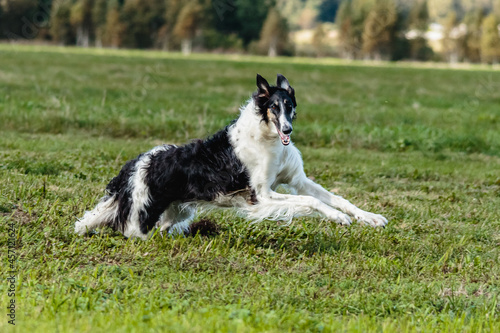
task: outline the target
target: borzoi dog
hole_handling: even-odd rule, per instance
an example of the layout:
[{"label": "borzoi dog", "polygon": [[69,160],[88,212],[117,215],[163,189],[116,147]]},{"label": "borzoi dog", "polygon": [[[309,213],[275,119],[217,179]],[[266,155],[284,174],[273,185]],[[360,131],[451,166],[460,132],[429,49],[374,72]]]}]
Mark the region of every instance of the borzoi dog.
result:
[{"label": "borzoi dog", "polygon": [[[98,227],[109,226],[129,237],[148,238],[148,234],[155,228],[159,228],[161,232],[182,233],[188,230],[198,208],[209,206],[232,208],[248,219],[258,221],[266,219],[291,221],[293,217],[319,215],[342,225],[351,225],[351,217],[371,226],[385,226],[388,220],[380,215],[361,210],[346,200],[329,192],[306,176],[300,152],[291,141],[292,123],[296,116],[296,102],[294,90],[284,76],[278,74],[276,86],[270,86],[262,76],[257,75],[257,90],[247,104],[241,108],[239,118],[217,133],[204,140],[197,140],[183,146],[169,145],[158,146],[126,163],[118,175],[106,187],[107,193],[93,210],[85,213],[84,217],[75,223],[75,233],[84,234]],[[274,190],[280,185],[287,185],[290,194],[279,193]]]}]

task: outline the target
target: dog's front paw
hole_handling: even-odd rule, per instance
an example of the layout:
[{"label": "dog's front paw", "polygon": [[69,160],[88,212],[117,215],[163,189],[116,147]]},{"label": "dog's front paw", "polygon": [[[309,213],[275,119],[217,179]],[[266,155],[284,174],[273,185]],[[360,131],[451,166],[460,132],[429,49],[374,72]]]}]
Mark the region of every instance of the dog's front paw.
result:
[{"label": "dog's front paw", "polygon": [[343,213],[339,212],[335,214],[330,218],[333,220],[337,223],[343,226],[347,226],[351,225],[352,221],[350,217]]},{"label": "dog's front paw", "polygon": [[387,226],[388,221],[385,217],[381,215],[368,212],[362,212],[364,213],[355,216],[355,217],[358,221],[362,223],[367,224],[373,227],[385,227],[386,224]]},{"label": "dog's front paw", "polygon": [[81,236],[88,235],[97,234],[96,230],[88,229],[88,227],[85,223],[78,221],[76,222],[75,223],[75,227],[74,229],[75,233]]}]

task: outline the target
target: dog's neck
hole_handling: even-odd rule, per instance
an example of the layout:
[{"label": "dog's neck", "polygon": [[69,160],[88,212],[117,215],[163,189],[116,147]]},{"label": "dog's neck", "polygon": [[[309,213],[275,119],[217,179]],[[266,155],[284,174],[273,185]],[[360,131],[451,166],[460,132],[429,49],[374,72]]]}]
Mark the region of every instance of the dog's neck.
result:
[{"label": "dog's neck", "polygon": [[236,155],[247,169],[250,177],[250,184],[258,196],[268,192],[271,184],[275,181],[279,166],[278,166],[289,146],[282,145],[279,135],[276,130],[274,124],[263,121],[259,111],[256,107],[252,99],[246,105],[241,108],[241,113],[235,124],[232,125],[229,130],[229,138]]},{"label": "dog's neck", "polygon": [[282,146],[277,132],[273,123],[266,123],[263,119],[252,98],[249,102],[240,109],[241,115],[237,120],[235,126],[245,139],[264,143],[268,145],[277,145]]}]

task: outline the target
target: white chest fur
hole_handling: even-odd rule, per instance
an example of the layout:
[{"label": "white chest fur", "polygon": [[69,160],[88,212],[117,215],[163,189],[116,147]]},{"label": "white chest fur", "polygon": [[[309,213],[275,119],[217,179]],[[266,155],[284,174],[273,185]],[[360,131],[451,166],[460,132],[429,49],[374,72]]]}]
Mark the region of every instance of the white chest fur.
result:
[{"label": "white chest fur", "polygon": [[274,185],[280,182],[280,175],[291,173],[290,170],[285,170],[290,164],[290,160],[296,160],[301,161],[299,153],[292,143],[288,146],[283,146],[279,138],[279,136],[273,124],[267,124],[263,122],[261,116],[257,114],[253,101],[250,101],[241,111],[241,115],[235,124],[230,128],[229,133],[230,141],[234,148],[236,155],[247,168],[249,173],[251,186],[256,192],[257,196],[266,195]]}]

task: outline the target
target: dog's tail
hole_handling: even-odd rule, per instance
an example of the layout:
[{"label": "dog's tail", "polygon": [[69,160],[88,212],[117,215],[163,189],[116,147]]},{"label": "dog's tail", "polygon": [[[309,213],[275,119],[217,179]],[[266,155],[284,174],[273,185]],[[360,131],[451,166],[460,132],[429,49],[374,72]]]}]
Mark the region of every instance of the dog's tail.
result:
[{"label": "dog's tail", "polygon": [[91,211],[86,212],[82,219],[78,220],[75,224],[75,233],[82,235],[86,234],[92,231],[97,228],[105,226],[111,225],[117,221],[117,217],[119,213],[119,206],[118,202],[114,196],[104,196],[95,208]]}]

